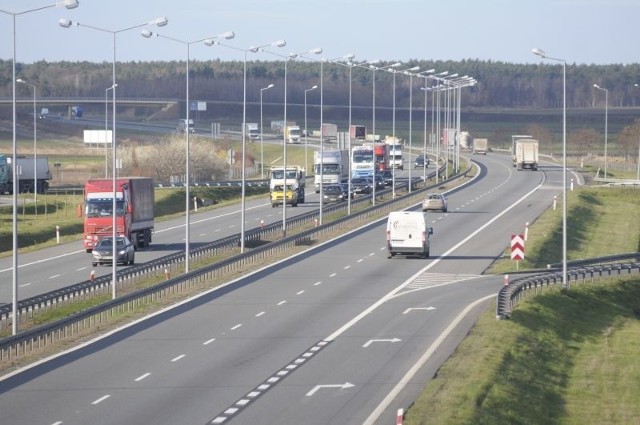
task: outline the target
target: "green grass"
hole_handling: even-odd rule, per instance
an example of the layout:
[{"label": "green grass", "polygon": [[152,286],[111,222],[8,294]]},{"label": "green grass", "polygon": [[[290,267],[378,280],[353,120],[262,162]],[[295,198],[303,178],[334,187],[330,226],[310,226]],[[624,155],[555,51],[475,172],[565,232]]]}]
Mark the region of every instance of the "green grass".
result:
[{"label": "green grass", "polygon": [[[602,188],[582,187],[569,193],[568,199],[567,230],[567,260],[573,260],[640,251],[640,190],[627,188]],[[549,264],[562,262],[562,200],[558,198],[556,210],[549,209],[530,226],[525,247],[525,259],[520,262],[518,269],[523,270],[534,268],[544,268]],[[510,247],[503,253],[503,259],[495,263],[491,269],[491,273],[507,273],[516,271],[516,262],[510,259]]]},{"label": "green grass", "polygon": [[[638,277],[573,286],[569,291],[549,290],[540,295],[522,300],[514,310],[510,320],[495,321],[495,305],[482,315],[468,336],[437,373],[407,413],[404,424],[623,424],[640,423],[640,393],[637,389],[640,372],[640,281]],[[568,245],[568,258],[586,258],[638,250],[640,235],[640,194],[637,189],[602,189],[584,188],[570,194],[568,227],[572,232]],[[560,211],[549,210],[530,226],[527,247],[530,258],[523,263],[528,267],[541,267],[548,262],[558,261],[561,248]],[[493,268],[494,272],[514,267],[511,260],[503,260]]]},{"label": "green grass", "polygon": [[630,424],[640,422],[640,394],[637,390],[640,374],[639,349],[640,322],[637,317],[640,306],[640,283],[619,281],[598,286],[576,288],[567,293],[552,291],[520,303],[509,321],[497,321],[491,313],[484,314],[469,335],[440,370],[407,414],[406,424]]}]

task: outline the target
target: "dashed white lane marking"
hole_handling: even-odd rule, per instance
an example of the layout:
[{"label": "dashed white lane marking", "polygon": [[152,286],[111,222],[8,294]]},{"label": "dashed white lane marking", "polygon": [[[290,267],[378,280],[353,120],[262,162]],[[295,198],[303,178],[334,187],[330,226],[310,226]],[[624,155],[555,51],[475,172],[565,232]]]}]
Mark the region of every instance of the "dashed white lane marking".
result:
[{"label": "dashed white lane marking", "polygon": [[92,405],[96,405],[109,398],[111,396],[107,394],[107,395],[104,396],[96,400],[91,403]]},{"label": "dashed white lane marking", "polygon": [[208,340],[203,343],[203,345],[208,345],[216,340],[214,339],[216,338],[212,338]]},{"label": "dashed white lane marking", "polygon": [[142,375],[135,379],[135,382],[138,382],[143,380],[152,374],[150,373],[146,373]]},{"label": "dashed white lane marking", "polygon": [[171,360],[172,362],[176,362],[182,359],[187,356],[184,354],[182,354],[176,357]]},{"label": "dashed white lane marking", "polygon": [[238,324],[234,326],[230,329],[232,330],[236,330],[240,328],[241,326],[242,328],[242,324]]}]

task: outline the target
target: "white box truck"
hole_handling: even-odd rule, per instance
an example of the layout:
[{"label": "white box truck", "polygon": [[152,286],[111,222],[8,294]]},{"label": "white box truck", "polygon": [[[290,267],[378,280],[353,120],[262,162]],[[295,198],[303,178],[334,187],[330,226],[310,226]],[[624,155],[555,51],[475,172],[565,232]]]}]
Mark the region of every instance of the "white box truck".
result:
[{"label": "white box truck", "polygon": [[399,211],[390,213],[387,222],[386,238],[388,254],[388,259],[396,255],[416,255],[424,258],[428,258],[430,254],[430,237],[433,233],[433,229],[427,225],[426,219],[424,213],[419,211]]}]

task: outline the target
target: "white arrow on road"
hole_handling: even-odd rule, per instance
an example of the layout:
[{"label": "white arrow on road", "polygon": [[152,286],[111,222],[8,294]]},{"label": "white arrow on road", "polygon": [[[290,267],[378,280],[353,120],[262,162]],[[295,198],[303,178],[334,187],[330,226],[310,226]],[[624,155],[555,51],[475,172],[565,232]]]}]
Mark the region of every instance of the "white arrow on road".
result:
[{"label": "white arrow on road", "polygon": [[311,390],[307,393],[306,392],[306,396],[312,396],[319,390],[323,388],[334,388],[345,389],[350,388],[355,386],[355,385],[348,382],[343,383],[345,384],[324,385],[318,385]]},{"label": "white arrow on road", "polygon": [[428,311],[433,310],[436,308],[431,306],[430,307],[426,307],[410,308],[406,309],[403,313],[404,314],[406,314],[414,310],[426,310]]},{"label": "white arrow on road", "polygon": [[402,341],[402,340],[398,338],[395,338],[391,339],[372,339],[366,342],[366,343],[361,347],[366,348],[375,342],[389,342],[393,343]]}]

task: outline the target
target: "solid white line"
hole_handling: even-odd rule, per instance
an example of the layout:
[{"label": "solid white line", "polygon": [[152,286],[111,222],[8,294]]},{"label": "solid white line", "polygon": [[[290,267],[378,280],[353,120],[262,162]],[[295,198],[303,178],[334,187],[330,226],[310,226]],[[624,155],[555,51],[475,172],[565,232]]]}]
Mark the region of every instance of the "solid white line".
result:
[{"label": "solid white line", "polygon": [[375,310],[381,305],[394,297],[403,289],[415,280],[419,276],[439,263],[442,259],[446,257],[457,249],[465,244],[479,233],[520,203],[541,187],[544,181],[519,199],[469,235],[440,256],[435,259],[422,269],[417,272],[407,280],[384,296],[368,308],[363,311],[326,338],[327,341],[332,341]]},{"label": "solid white line", "polygon": [[428,348],[419,359],[407,372],[363,423],[365,425],[374,424],[379,417],[400,392],[404,388],[423,365],[428,361],[431,356],[439,347],[442,343],[474,307],[487,300],[495,297],[495,294],[491,294],[475,301],[468,305],[449,325]]}]

